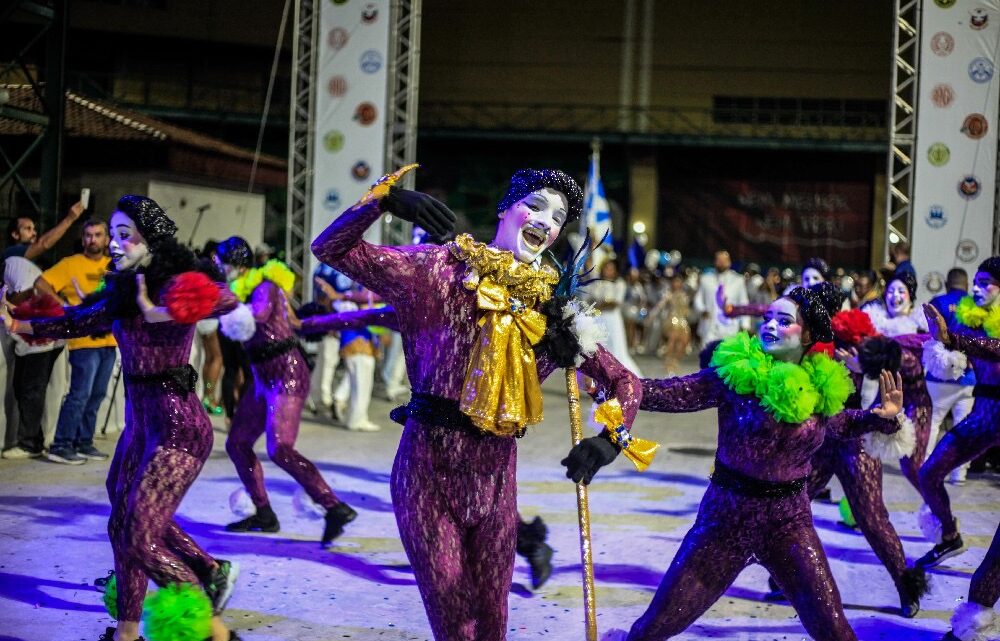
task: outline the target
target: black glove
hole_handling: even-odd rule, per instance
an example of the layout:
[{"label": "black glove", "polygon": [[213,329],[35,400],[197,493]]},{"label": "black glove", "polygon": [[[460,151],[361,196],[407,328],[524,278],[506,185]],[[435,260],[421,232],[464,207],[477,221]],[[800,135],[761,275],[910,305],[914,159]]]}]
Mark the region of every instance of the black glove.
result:
[{"label": "black glove", "polygon": [[428,232],[436,240],[440,242],[449,238],[454,230],[457,217],[446,205],[426,194],[419,192],[401,189],[393,186],[381,202],[381,208],[404,220],[419,226]]},{"label": "black glove", "polygon": [[567,468],[566,477],[577,483],[582,483],[587,486],[599,469],[615,460],[622,449],[612,442],[606,432],[602,432],[601,434],[581,440],[581,442],[573,447],[567,457],[562,460],[561,464]]}]

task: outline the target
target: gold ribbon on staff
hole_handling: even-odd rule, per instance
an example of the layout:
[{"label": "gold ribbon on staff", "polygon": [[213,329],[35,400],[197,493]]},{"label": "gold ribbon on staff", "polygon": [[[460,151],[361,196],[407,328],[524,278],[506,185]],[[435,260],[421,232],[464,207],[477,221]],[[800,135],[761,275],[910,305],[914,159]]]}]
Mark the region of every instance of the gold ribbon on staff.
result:
[{"label": "gold ribbon on staff", "polygon": [[540,340],[546,329],[546,317],[509,294],[508,289],[488,277],[483,277],[476,288],[477,307],[486,312],[479,321],[480,330],[464,381],[460,409],[482,430],[502,436],[516,435],[528,425],[541,422],[543,418],[542,395],[532,346]]},{"label": "gold ribbon on staff", "polygon": [[621,448],[623,453],[634,465],[637,470],[641,472],[646,470],[652,462],[656,451],[660,445],[655,442],[633,436],[626,428],[622,409],[618,399],[612,399],[596,406],[594,420],[608,430],[611,440]]}]

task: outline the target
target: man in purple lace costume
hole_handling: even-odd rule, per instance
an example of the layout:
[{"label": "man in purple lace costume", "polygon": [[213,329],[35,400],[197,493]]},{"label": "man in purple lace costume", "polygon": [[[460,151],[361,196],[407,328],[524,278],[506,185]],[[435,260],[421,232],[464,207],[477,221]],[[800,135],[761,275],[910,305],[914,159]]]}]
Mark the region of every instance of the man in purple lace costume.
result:
[{"label": "man in purple lace costume", "polygon": [[[1000,339],[987,336],[983,328],[974,329],[956,324],[947,329],[939,311],[926,304],[924,308],[932,336],[950,349],[961,351],[967,355],[976,373],[975,402],[972,413],[944,436],[919,472],[923,497],[942,526],[942,541],[917,562],[931,568],[944,560],[962,552],[964,547],[944,484],[945,477],[954,469],[1000,443],[1000,352]],[[960,607],[952,621],[954,639],[1000,638],[1000,623],[992,609],[1000,597],[1000,530],[999,528],[984,559],[974,574],[970,587],[969,602]],[[978,307],[994,310],[1000,303],[1000,257],[991,257],[980,265],[974,279],[973,298]]]},{"label": "man in purple lace costume", "polygon": [[[144,291],[146,279],[154,299],[161,300],[171,285],[170,277],[195,267],[193,255],[174,241],[175,225],[151,199],[125,195],[111,219],[111,256],[118,272],[103,298],[68,309],[63,317],[41,321],[17,322],[13,331],[62,339],[113,332],[121,352],[126,394],[126,423],[109,470],[107,488],[112,508],[107,530],[114,554],[119,628],[113,632],[115,641],[135,641],[149,578],[159,585],[180,584],[204,585],[215,609],[213,639],[232,639],[218,616],[230,594],[232,576],[220,576],[221,564],[202,550],[175,522],[173,515],[210,454],[213,442],[212,425],[194,390],[195,373],[188,363],[196,324],[175,322],[163,306],[155,306]],[[211,316],[228,312],[236,306],[236,298],[221,283]],[[146,276],[136,287],[137,272]]]},{"label": "man in purple lace costume", "polygon": [[[391,475],[391,493],[401,538],[414,572],[436,641],[499,641],[506,637],[507,597],[511,584],[518,519],[516,507],[516,444],[513,437],[489,434],[466,426],[459,408],[467,366],[479,336],[477,321],[485,314],[477,306],[477,294],[462,283],[471,270],[453,244],[438,246],[383,247],[364,242],[364,231],[389,211],[441,238],[449,233],[455,217],[445,206],[422,194],[392,188],[383,200],[367,200],[345,212],[312,243],[314,255],[376,293],[397,310],[413,398]],[[497,211],[501,219],[495,244],[530,266],[556,238],[564,225],[582,210],[582,191],[567,175],[551,170],[520,170]],[[637,379],[600,347],[596,355],[585,360],[581,368],[621,402],[627,427],[631,425],[641,394]],[[540,355],[536,366],[541,381],[555,369],[553,364]],[[582,443],[595,447],[590,438]]]},{"label": "man in purple lace costume", "polygon": [[[354,510],[335,495],[314,464],[295,449],[302,409],[309,395],[310,374],[293,331],[288,311],[288,303],[282,288],[265,276],[246,299],[256,329],[249,338],[230,336],[233,340],[242,339],[253,373],[253,384],[240,398],[225,447],[256,509],[255,514],[226,526],[226,530],[239,532],[252,531],[278,532],[280,525],[269,501],[265,486],[262,466],[253,449],[254,443],[266,432],[268,456],[280,467],[294,478],[314,502],[326,510],[321,546],[326,547],[343,532],[343,527],[357,516]],[[253,265],[253,254],[246,240],[234,236],[219,244],[216,255],[221,268],[229,280],[235,280]],[[223,322],[223,331],[229,325]]]},{"label": "man in purple lace costume", "polygon": [[[799,424],[782,423],[767,412],[756,396],[734,393],[711,368],[683,377],[643,381],[642,409],[665,412],[691,412],[718,407],[718,448],[712,482],[703,499],[693,528],[688,532],[646,612],[636,621],[627,637],[629,641],[660,641],[682,632],[721,596],[744,567],[756,561],[768,569],[790,600],[808,633],[818,641],[850,641],[856,639],[843,611],[841,599],[813,524],[805,487],[811,458],[828,433],[848,438],[873,430],[891,433],[899,428],[895,414],[901,409],[902,395],[888,371],[882,375],[883,407],[873,411],[845,410],[827,419],[814,415]],[[829,315],[812,293],[798,288],[790,294],[796,301],[780,297],[767,311],[761,333],[763,345],[779,360],[797,362],[814,341],[831,341]]]}]

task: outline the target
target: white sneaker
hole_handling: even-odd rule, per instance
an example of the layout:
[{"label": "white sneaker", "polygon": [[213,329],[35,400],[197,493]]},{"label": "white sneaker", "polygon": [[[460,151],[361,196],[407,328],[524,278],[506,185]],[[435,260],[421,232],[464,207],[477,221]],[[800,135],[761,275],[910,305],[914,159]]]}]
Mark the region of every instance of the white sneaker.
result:
[{"label": "white sneaker", "polygon": [[23,460],[33,458],[38,458],[42,456],[42,452],[35,453],[24,449],[19,446],[16,446],[3,451],[0,454],[0,458],[12,460]]},{"label": "white sneaker", "polygon": [[966,464],[954,469],[949,475],[948,482],[953,485],[960,486],[965,485],[967,476],[968,467]]},{"label": "white sneaker", "polygon": [[382,430],[380,426],[370,421],[367,420],[352,426],[347,426],[347,429],[351,431],[370,432],[374,432]]}]

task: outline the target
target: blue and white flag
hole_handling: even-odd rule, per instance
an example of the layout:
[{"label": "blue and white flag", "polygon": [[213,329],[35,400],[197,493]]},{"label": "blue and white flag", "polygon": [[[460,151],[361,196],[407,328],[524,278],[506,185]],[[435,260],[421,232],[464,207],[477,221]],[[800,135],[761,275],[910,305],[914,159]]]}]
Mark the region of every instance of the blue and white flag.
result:
[{"label": "blue and white flag", "polygon": [[591,163],[586,184],[584,210],[581,220],[580,234],[585,237],[589,230],[592,239],[596,242],[603,238],[606,232],[611,232],[611,215],[600,174],[600,151],[595,148],[591,156]]}]

